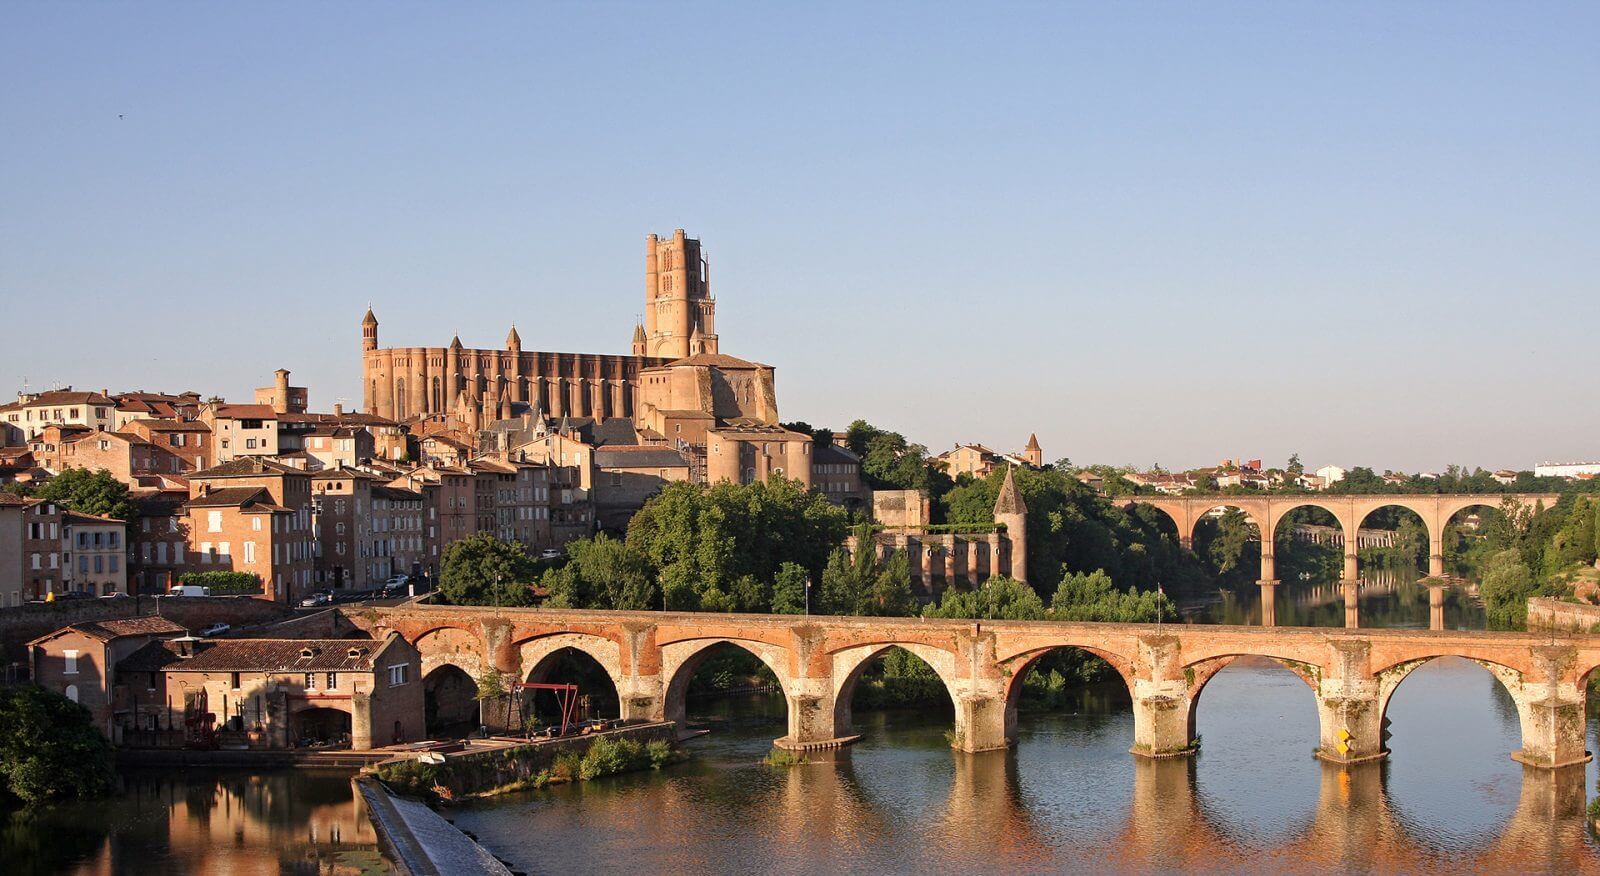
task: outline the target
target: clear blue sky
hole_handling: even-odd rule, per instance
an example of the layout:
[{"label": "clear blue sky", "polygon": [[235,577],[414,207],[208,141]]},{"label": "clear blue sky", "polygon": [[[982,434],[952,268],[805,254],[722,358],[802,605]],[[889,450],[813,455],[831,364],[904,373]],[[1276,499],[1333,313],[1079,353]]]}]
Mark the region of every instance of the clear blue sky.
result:
[{"label": "clear blue sky", "polygon": [[514,319],[528,348],[625,353],[642,298],[643,236],[684,226],[713,257],[723,351],[776,365],[783,415],[837,428],[862,415],[939,449],[961,439],[1012,449],[1037,430],[1048,459],[1188,466],[1236,455],[1417,470],[1455,463],[1525,467],[1542,458],[1599,458],[1600,5],[1591,3],[1155,4],[137,4],[9,2],[0,7],[0,293],[7,323],[0,384],[197,390],[240,398],[287,366],[321,409],[359,394],[359,317],[371,300],[386,344],[499,346]]}]

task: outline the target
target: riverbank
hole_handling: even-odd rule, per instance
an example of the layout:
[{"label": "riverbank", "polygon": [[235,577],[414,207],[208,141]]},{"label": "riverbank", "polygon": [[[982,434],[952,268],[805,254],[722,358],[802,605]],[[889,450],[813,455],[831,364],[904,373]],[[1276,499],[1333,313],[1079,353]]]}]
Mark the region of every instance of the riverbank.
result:
[{"label": "riverbank", "polygon": [[1572,603],[1546,597],[1529,598],[1528,604],[1527,627],[1530,631],[1548,631],[1587,634],[1600,632],[1600,606]]}]

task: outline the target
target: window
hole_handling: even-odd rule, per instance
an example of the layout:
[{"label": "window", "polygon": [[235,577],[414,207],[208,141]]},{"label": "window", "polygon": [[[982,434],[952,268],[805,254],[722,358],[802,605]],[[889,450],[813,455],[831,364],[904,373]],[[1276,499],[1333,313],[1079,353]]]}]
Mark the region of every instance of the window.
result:
[{"label": "window", "polygon": [[75,675],[79,673],[78,664],[79,651],[75,650],[65,650],[63,653],[65,664],[64,674],[71,675]]},{"label": "window", "polygon": [[390,687],[400,686],[406,684],[408,680],[409,668],[409,664],[399,664],[388,667],[388,678]]},{"label": "window", "polygon": [[338,684],[337,677],[337,673],[333,672],[328,672],[325,677],[326,687],[329,690],[337,689]]},{"label": "window", "polygon": [[78,702],[79,697],[78,688],[76,685],[68,685],[63,694],[70,700],[75,703]]},{"label": "window", "polygon": [[108,572],[115,574],[119,572],[119,557],[116,555],[107,556]]},{"label": "window", "polygon": [[207,531],[212,532],[220,532],[222,529],[222,512],[214,510],[207,512]]},{"label": "window", "polygon": [[253,541],[248,541],[243,544],[243,561],[247,564],[252,564],[256,562],[256,543]]},{"label": "window", "polygon": [[303,687],[305,691],[314,691],[316,688],[316,675],[312,672],[304,673],[304,680]]},{"label": "window", "polygon": [[257,440],[253,438],[246,438],[245,445],[246,449],[255,449],[257,445]]},{"label": "window", "polygon": [[239,690],[241,687],[241,674],[238,672],[230,672],[230,688],[234,690]]},{"label": "window", "polygon": [[252,518],[252,531],[261,531],[261,518],[258,516]]},{"label": "window", "polygon": [[621,472],[613,472],[611,475],[611,487],[621,487],[623,478]]}]

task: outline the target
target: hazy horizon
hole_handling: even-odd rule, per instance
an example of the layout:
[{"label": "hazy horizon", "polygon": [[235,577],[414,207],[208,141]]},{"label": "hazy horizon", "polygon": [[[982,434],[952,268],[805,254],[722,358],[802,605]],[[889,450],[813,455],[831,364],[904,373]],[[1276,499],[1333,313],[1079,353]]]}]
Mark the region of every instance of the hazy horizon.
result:
[{"label": "hazy horizon", "polygon": [[1598,8],[1590,4],[1496,5],[809,5],[801,9],[708,4],[575,6],[285,5],[266,7],[12,3],[0,9],[0,230],[0,294],[12,319],[0,398],[24,386],[198,391],[244,401],[284,366],[318,409],[360,406],[360,317],[370,301],[380,321],[380,345],[498,347],[515,321],[526,349],[625,354],[642,303],[644,235],[685,228],[710,254],[722,352],[775,365],[782,418],[842,429],[859,416],[939,451],[959,441],[1015,451],[1035,431],[1047,460],[1191,468],[1229,457],[1408,470],[1531,468],[1537,461],[1600,459],[1593,331],[1600,313],[1600,160]]}]

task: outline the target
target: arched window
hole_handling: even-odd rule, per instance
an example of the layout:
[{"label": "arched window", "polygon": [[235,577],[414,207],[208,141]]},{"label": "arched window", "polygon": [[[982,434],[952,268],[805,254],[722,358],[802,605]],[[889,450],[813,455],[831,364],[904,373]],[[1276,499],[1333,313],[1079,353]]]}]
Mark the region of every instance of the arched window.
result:
[{"label": "arched window", "polygon": [[63,694],[70,700],[76,704],[79,700],[79,693],[77,685],[68,685]]}]

